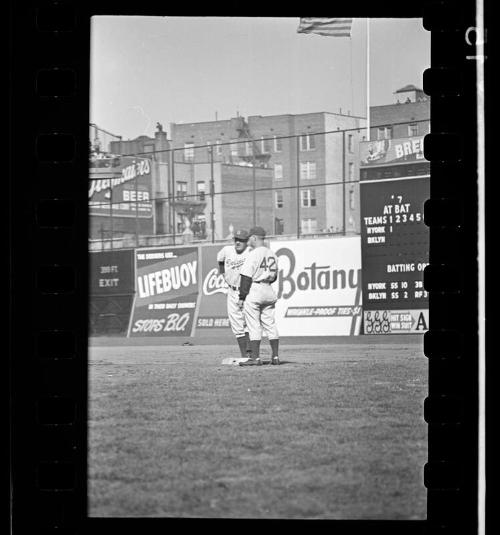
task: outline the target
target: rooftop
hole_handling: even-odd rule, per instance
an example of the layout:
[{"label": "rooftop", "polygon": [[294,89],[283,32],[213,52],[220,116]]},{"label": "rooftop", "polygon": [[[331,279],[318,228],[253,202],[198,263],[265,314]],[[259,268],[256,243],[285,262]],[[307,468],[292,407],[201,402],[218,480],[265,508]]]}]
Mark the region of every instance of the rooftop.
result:
[{"label": "rooftop", "polygon": [[411,85],[407,85],[395,91],[394,93],[398,93],[412,91],[423,91],[422,89],[418,88],[414,85],[410,84]]},{"label": "rooftop", "polygon": [[317,112],[309,112],[293,114],[287,114],[261,115],[249,115],[248,118],[262,118],[285,117],[295,117],[313,115],[320,115],[324,114],[335,115],[344,117],[365,119],[365,117],[361,116],[354,115],[350,113],[344,113],[325,111],[321,111]]},{"label": "rooftop", "polygon": [[[317,115],[326,114],[340,116],[344,117],[353,118],[365,119],[365,117],[346,113],[339,113],[327,111],[321,111],[319,112],[313,112],[293,114],[283,114],[261,115],[248,115],[246,119],[265,118],[288,117],[295,117],[313,115]],[[228,119],[221,119],[208,121],[190,122],[183,122],[171,123],[172,125],[179,126],[190,126],[202,124],[225,123],[229,123],[233,119],[238,119],[246,117],[240,115],[240,116]]]},{"label": "rooftop", "polygon": [[430,121],[430,100],[427,99],[422,101],[412,102],[397,104],[397,103],[385,105],[373,106],[370,109],[371,127],[387,124],[392,124],[415,121]]}]

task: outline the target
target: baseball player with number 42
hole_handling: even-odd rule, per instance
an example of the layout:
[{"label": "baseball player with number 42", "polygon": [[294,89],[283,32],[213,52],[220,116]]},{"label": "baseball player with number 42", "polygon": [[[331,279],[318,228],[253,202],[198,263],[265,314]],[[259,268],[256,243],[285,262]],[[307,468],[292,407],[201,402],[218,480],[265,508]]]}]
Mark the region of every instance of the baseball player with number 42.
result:
[{"label": "baseball player with number 42", "polygon": [[238,364],[242,366],[248,366],[261,365],[260,353],[261,334],[263,330],[267,334],[272,351],[271,364],[276,365],[280,364],[278,352],[279,344],[279,336],[275,320],[275,304],[277,300],[277,296],[271,284],[277,279],[278,269],[278,262],[276,254],[264,244],[265,230],[258,226],[250,229],[248,243],[252,248],[240,271],[240,285],[238,306],[243,310],[250,340],[251,358]]}]

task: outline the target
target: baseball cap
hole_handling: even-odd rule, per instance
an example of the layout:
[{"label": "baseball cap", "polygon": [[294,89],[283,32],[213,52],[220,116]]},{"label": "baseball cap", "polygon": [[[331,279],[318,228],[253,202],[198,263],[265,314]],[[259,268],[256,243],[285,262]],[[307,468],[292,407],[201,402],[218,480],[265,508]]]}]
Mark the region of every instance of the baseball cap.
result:
[{"label": "baseball cap", "polygon": [[257,236],[264,237],[266,236],[266,232],[265,231],[262,227],[258,226],[251,228],[249,232],[249,236],[255,235]]},{"label": "baseball cap", "polygon": [[239,230],[235,231],[233,238],[236,240],[247,241],[249,237],[249,235],[247,231],[242,229],[237,229]]}]

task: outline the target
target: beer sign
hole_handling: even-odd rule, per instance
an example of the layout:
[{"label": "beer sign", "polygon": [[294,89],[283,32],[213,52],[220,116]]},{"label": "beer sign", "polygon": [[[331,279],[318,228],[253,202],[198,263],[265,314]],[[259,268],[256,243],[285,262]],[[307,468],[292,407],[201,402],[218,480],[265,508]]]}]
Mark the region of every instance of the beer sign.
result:
[{"label": "beer sign", "polygon": [[152,218],[153,213],[152,202],[152,168],[150,159],[128,156],[120,157],[120,166],[113,168],[91,168],[89,179],[89,216],[95,216],[138,218]]}]

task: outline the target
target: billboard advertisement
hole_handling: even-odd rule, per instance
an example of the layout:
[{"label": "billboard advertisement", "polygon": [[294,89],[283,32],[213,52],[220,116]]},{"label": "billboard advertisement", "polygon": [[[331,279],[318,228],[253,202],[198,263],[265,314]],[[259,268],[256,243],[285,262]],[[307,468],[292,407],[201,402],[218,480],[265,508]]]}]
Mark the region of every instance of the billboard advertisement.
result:
[{"label": "billboard advertisement", "polygon": [[119,159],[119,166],[104,168],[91,168],[89,184],[89,215],[109,217],[112,212],[113,217],[122,218],[153,218],[152,193],[152,167],[150,159],[130,156],[124,156]]},{"label": "billboard advertisement", "polygon": [[360,143],[360,167],[379,165],[397,164],[403,162],[408,162],[425,161],[423,152],[424,148],[424,136],[413,137],[390,139],[386,139],[363,142]]},{"label": "billboard advertisement", "polygon": [[425,201],[429,196],[429,176],[361,182],[360,192],[361,208],[361,240],[363,275],[362,286],[363,290],[364,332],[368,334],[401,333],[424,332],[428,327],[428,296],[423,287],[423,272],[428,263],[429,243],[428,227],[424,224],[423,209]]},{"label": "billboard advertisement", "polygon": [[428,309],[406,309],[402,310],[370,310],[364,311],[364,334],[385,334],[424,333],[428,328],[429,320],[428,313]]},{"label": "billboard advertisement", "polygon": [[89,291],[90,295],[121,295],[134,293],[134,252],[131,248],[127,250],[122,250],[95,252],[89,253]]},{"label": "billboard advertisement", "polygon": [[276,307],[276,319],[280,336],[318,336],[357,335],[360,331],[362,311],[361,272],[361,245],[359,236],[336,238],[322,238],[311,240],[270,240],[270,247],[278,257],[278,279],[273,285],[279,297]]},{"label": "billboard advertisement", "polygon": [[198,247],[156,247],[152,248],[136,249],[135,254],[135,280],[136,292],[131,319],[128,331],[128,337],[159,336],[192,336],[199,292],[199,260]]},{"label": "billboard advertisement", "polygon": [[201,293],[196,324],[196,329],[209,329],[225,327],[229,328],[229,322],[226,301],[228,288],[223,276],[219,274],[217,259],[217,253],[225,246],[224,245],[212,245],[200,247],[201,264]]}]

